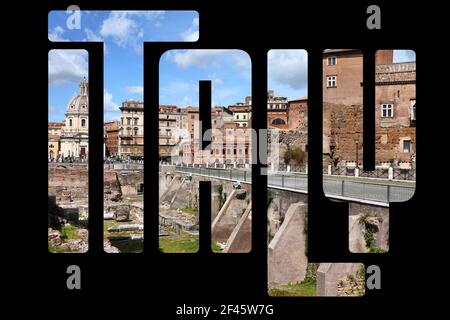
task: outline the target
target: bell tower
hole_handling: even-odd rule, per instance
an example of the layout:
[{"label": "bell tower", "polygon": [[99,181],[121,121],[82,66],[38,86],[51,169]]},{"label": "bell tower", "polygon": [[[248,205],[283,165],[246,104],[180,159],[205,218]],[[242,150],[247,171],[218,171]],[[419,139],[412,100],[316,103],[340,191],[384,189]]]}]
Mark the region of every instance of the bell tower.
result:
[{"label": "bell tower", "polygon": [[80,84],[80,95],[88,95],[88,83],[86,79],[86,77],[84,77]]}]

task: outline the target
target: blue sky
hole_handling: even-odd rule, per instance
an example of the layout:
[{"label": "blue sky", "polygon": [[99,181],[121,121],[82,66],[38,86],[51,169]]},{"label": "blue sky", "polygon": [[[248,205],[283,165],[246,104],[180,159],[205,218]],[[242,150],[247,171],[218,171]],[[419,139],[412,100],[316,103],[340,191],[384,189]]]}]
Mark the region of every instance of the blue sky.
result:
[{"label": "blue sky", "polygon": [[[196,41],[199,36],[199,20],[198,13],[194,11],[149,11],[145,12],[131,11],[81,11],[80,29],[69,29],[66,22],[70,14],[65,11],[51,11],[48,17],[48,36],[51,41],[104,41],[105,56],[104,65],[104,100],[105,120],[117,119],[121,116],[118,108],[122,102],[128,99],[143,100],[143,41]],[[183,107],[190,105],[198,107],[198,80],[213,80],[213,105],[228,105],[244,101],[244,97],[251,94],[251,61],[247,54],[239,50],[172,50],[165,53],[160,60],[160,104],[173,104]],[[49,54],[49,121],[63,121],[67,103],[78,91],[78,84],[87,74],[88,59],[86,50],[52,50]],[[307,96],[307,53],[303,50],[270,50],[268,56],[268,88],[274,90],[276,95],[286,96],[291,99]],[[403,50],[394,52],[394,62],[415,60],[414,51]]]},{"label": "blue sky", "polygon": [[393,56],[394,63],[408,62],[412,61],[416,61],[416,58],[415,51],[411,50],[394,50],[394,58]]},{"label": "blue sky", "polygon": [[297,49],[287,50],[289,49],[276,49],[268,51],[268,88],[274,91],[275,96],[282,96],[286,97],[290,100],[307,96],[307,53],[305,50]]},{"label": "blue sky", "polygon": [[[143,41],[196,41],[198,37],[199,20],[197,11],[149,11],[145,12],[129,11],[81,11],[80,29],[68,29],[66,22],[70,15],[64,11],[50,11],[48,18],[48,36],[51,41],[103,41],[105,49],[104,73],[104,98],[105,120],[120,118],[118,108],[122,102],[128,99],[135,99],[142,100],[143,92]],[[78,91],[78,85],[84,76],[88,77],[87,72],[87,55],[85,51],[79,50],[59,50],[59,52],[49,52],[49,121],[62,121],[67,103]]]},{"label": "blue sky", "polygon": [[210,50],[199,49],[195,50],[171,50],[162,55],[160,62],[160,104],[173,104],[181,107],[192,106],[198,106],[198,84],[199,80],[212,80],[212,106],[218,105],[226,106],[240,102],[244,102],[245,97],[251,95],[251,60],[246,52],[239,50]]}]

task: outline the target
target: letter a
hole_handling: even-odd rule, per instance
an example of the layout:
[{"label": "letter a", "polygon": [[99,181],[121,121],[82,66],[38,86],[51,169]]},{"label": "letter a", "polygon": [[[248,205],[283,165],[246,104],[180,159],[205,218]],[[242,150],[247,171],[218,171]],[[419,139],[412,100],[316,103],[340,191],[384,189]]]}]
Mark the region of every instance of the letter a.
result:
[{"label": "letter a", "polygon": [[67,267],[67,269],[66,273],[71,275],[67,278],[66,284],[68,289],[70,290],[77,289],[81,289],[81,271],[79,266],[75,265],[71,265]]},{"label": "letter a", "polygon": [[66,25],[69,30],[77,29],[81,29],[81,16],[80,9],[79,7],[75,5],[71,5],[66,9],[67,14],[72,14],[67,18],[66,23]]},{"label": "letter a", "polygon": [[366,25],[369,30],[377,29],[381,29],[381,11],[379,6],[375,5],[370,5],[367,9],[366,14],[371,14],[367,19]]},{"label": "letter a", "polygon": [[381,271],[379,266],[375,265],[371,265],[367,267],[366,273],[371,275],[367,278],[366,284],[368,289],[370,290],[377,289],[381,289]]}]

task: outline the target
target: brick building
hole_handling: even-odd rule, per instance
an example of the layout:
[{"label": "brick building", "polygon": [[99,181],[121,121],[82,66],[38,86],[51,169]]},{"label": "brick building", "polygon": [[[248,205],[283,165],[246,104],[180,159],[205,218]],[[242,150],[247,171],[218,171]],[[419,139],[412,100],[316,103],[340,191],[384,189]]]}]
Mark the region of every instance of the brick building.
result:
[{"label": "brick building", "polygon": [[300,130],[307,131],[308,119],[308,97],[301,97],[303,98],[293,99],[288,101],[288,130]]},{"label": "brick building", "polygon": [[104,123],[105,141],[105,156],[108,157],[117,157],[119,153],[119,136],[120,126],[118,121],[110,121]]},{"label": "brick building", "polygon": [[[324,121],[323,142],[324,164],[331,163],[335,165],[355,165],[357,150],[359,166],[362,162],[363,158],[362,112],[363,108],[363,56],[361,51],[344,49],[325,50],[323,57],[323,117]],[[415,109],[416,75],[415,62],[399,63],[393,63],[393,50],[381,50],[376,53],[375,104],[375,125],[376,134],[375,138],[376,150],[375,158],[377,165],[384,166],[395,165],[410,166],[415,156]]]},{"label": "brick building", "polygon": [[269,90],[267,94],[267,124],[268,128],[288,129],[288,101],[287,97],[275,96],[273,90]]},{"label": "brick building", "polygon": [[129,100],[122,103],[122,106],[119,108],[121,112],[121,117],[119,131],[119,141],[118,154],[120,158],[142,159],[144,155],[144,105],[142,101]]}]

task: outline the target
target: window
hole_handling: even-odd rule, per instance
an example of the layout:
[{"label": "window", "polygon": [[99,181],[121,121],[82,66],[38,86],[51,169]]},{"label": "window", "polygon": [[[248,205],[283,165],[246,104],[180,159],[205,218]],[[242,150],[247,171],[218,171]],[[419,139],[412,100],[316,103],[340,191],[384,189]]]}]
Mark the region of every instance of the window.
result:
[{"label": "window", "polygon": [[327,76],[327,87],[337,87],[337,77],[335,76]]},{"label": "window", "polygon": [[72,119],[69,119],[69,127],[72,127]]},{"label": "window", "polygon": [[410,153],[411,151],[411,141],[409,140],[404,140],[403,143],[403,152],[406,153]]},{"label": "window", "polygon": [[124,123],[124,118],[122,116],[121,121],[122,126]]},{"label": "window", "polygon": [[195,119],[195,115],[191,115],[191,119]]},{"label": "window", "polygon": [[385,118],[387,117],[391,117],[391,119],[394,115],[394,113],[393,104],[381,104],[381,117]]},{"label": "window", "polygon": [[239,120],[239,115],[236,115],[236,119]]},{"label": "window", "polygon": [[336,65],[337,59],[335,56],[331,56],[333,57],[328,57],[327,62],[328,65]]},{"label": "window", "polygon": [[277,118],[273,120],[272,123],[272,124],[277,125],[281,124],[285,124],[285,121],[283,119]]},{"label": "window", "polygon": [[81,122],[81,126],[84,127],[86,126],[86,119],[82,119]]},{"label": "window", "polygon": [[131,118],[127,118],[127,125],[130,125],[131,123]]},{"label": "window", "polygon": [[138,128],[134,128],[134,134],[135,136],[138,135]]},{"label": "window", "polygon": [[134,121],[134,125],[138,125],[138,118],[135,118]]},{"label": "window", "polygon": [[246,115],[244,113],[243,117],[244,121],[246,119]]}]

